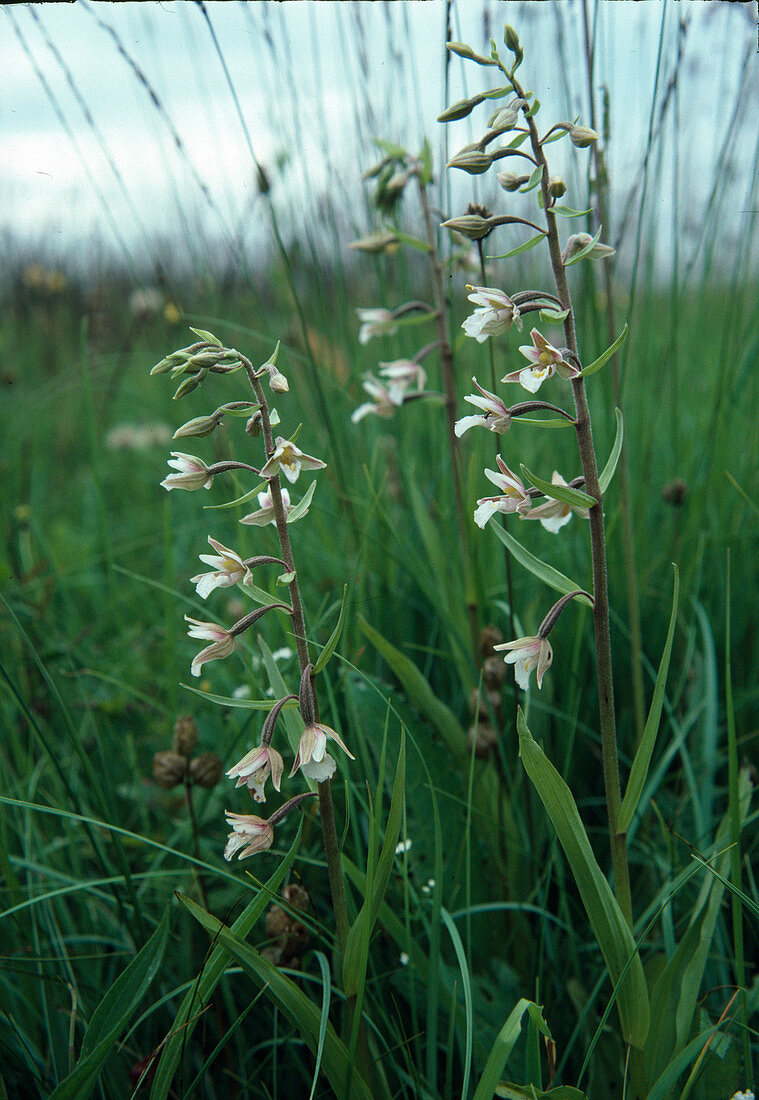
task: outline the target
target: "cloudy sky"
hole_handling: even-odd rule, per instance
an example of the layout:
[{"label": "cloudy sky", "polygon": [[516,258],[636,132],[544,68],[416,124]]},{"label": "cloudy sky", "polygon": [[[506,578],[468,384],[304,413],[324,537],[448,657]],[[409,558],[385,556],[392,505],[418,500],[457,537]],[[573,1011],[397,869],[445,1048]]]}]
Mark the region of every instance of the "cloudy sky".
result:
[{"label": "cloudy sky", "polygon": [[[446,104],[443,67],[446,7],[443,0],[380,2],[207,3],[205,10],[190,2],[93,3],[81,0],[74,4],[7,5],[2,9],[4,66],[0,78],[3,148],[0,164],[0,229],[5,245],[20,238],[49,255],[94,249],[136,256],[152,242],[203,233],[221,240],[250,240],[265,231],[253,167],[256,159],[269,170],[291,223],[300,216],[317,217],[327,195],[355,229],[367,229],[357,179],[375,157],[369,141],[375,135],[415,148],[430,134],[438,155],[443,129],[434,119]],[[664,102],[669,104],[650,171],[663,177],[654,201],[670,204],[677,177],[684,220],[697,228],[718,170],[731,173],[734,183],[725,231],[740,233],[740,211],[750,200],[756,141],[759,63],[752,5],[684,2],[591,3],[591,16],[597,7],[595,86],[610,88],[610,161],[618,225],[637,181],[638,195],[654,100],[654,126]],[[457,0],[452,7],[452,36],[484,50],[488,32],[500,42],[505,19],[517,28],[527,49],[522,79],[538,90],[546,118],[587,117],[587,80],[582,63],[582,7],[578,0],[547,3]],[[448,103],[491,84],[490,72],[454,60],[449,69]],[[728,124],[743,87],[736,139],[722,159]],[[448,130],[452,149],[473,139],[469,121]],[[563,171],[561,142],[555,167]]]}]

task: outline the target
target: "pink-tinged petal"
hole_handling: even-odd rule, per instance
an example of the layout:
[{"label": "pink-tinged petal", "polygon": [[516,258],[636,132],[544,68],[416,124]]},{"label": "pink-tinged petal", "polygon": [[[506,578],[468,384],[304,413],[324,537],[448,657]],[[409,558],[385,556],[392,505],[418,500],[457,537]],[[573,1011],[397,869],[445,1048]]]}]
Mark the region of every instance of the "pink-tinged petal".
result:
[{"label": "pink-tinged petal", "polygon": [[350,759],[355,759],[355,758],[336,731],[330,727],[320,724],[318,728],[322,731],[326,738],[335,741]]},{"label": "pink-tinged petal", "polygon": [[542,681],[545,673],[552,664],[553,656],[552,648],[547,639],[542,639],[542,642],[538,659],[536,675],[537,684],[539,689],[542,687]]}]

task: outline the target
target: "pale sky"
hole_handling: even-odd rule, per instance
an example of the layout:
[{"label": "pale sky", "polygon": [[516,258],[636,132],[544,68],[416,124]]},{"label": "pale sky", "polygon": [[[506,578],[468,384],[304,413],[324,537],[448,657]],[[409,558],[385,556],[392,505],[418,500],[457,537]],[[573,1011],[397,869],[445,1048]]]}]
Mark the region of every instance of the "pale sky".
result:
[{"label": "pale sky", "polygon": [[[446,104],[443,89],[444,3],[440,0],[363,3],[303,2],[207,3],[208,16],[240,103],[243,127],[209,28],[199,8],[190,2],[11,5],[3,8],[3,66],[0,83],[3,155],[0,159],[0,240],[19,235],[49,254],[100,247],[137,256],[146,240],[185,238],[196,228],[211,238],[248,241],[264,231],[248,138],[259,161],[271,168],[279,156],[288,163],[272,173],[287,225],[296,233],[298,217],[318,217],[325,190],[359,231],[368,229],[358,177],[376,157],[368,142],[372,134],[416,149],[428,133],[438,154],[443,128],[434,120]],[[677,58],[678,20],[685,22],[677,92],[678,126],[668,114],[661,155],[650,168],[664,178],[652,201],[670,205],[676,148],[684,219],[699,224],[750,50],[748,96],[740,120],[739,140],[723,166],[735,176],[725,230],[737,235],[749,197],[756,142],[759,62],[752,6],[693,0],[606,3],[599,6],[596,86],[608,85],[611,98],[609,160],[619,222],[646,148],[662,21],[664,30],[658,93],[660,104]],[[520,75],[543,102],[541,121],[579,115],[587,123],[587,80],[582,62],[581,4],[576,0],[549,3],[458,0],[453,9],[453,36],[485,52],[484,22],[501,45],[504,20],[516,26],[528,54]],[[453,59],[448,103],[492,85],[492,71]],[[468,121],[449,128],[449,153],[483,132],[487,106],[471,132]],[[578,160],[567,142],[553,147],[555,170],[577,173]],[[472,180],[458,179],[450,214],[472,194]],[[579,191],[582,175],[571,178]]]}]

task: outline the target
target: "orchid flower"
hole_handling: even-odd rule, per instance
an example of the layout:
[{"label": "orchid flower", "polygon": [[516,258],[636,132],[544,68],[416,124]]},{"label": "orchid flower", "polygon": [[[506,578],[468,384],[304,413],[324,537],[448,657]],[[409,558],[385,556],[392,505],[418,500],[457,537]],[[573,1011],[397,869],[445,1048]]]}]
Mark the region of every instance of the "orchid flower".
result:
[{"label": "orchid flower", "polygon": [[[539,520],[544,528],[552,533],[556,533],[571,520],[573,512],[584,519],[589,517],[589,508],[576,505],[571,505],[557,500],[549,499],[544,503],[532,508],[530,512],[523,514],[521,518]],[[555,470],[552,476],[552,484],[559,486],[567,487],[567,481]]]},{"label": "orchid flower", "polygon": [[531,509],[531,500],[520,478],[507,467],[501,456],[497,454],[496,461],[500,472],[485,469],[485,476],[502,491],[502,495],[482,498],[477,501],[478,506],[474,514],[475,521],[480,528],[484,528],[488,521],[496,512],[505,513],[516,512],[523,516]]},{"label": "orchid flower", "polygon": [[185,620],[191,624],[188,635],[194,638],[209,640],[213,643],[200,652],[193,660],[191,666],[191,672],[193,676],[200,677],[202,665],[212,660],[224,658],[233,652],[236,646],[236,637],[217,624],[200,621],[185,615]]},{"label": "orchid flower", "polygon": [[503,434],[509,429],[511,422],[511,416],[508,408],[503,401],[494,394],[482,388],[474,377],[472,381],[482,396],[475,394],[465,396],[464,400],[482,410],[479,414],[467,416],[456,421],[454,428],[455,436],[460,437],[473,426],[481,426],[498,434]]},{"label": "orchid flower", "polygon": [[[256,511],[248,514],[240,519],[240,524],[263,526],[269,524],[276,525],[275,511],[270,488],[257,495],[260,508]],[[286,488],[280,488],[282,504],[286,519],[295,506],[291,504],[290,494]],[[308,508],[302,514],[307,514]]]},{"label": "orchid flower", "polygon": [[298,479],[301,469],[314,470],[325,468],[326,463],[303,452],[292,442],[277,436],[275,450],[261,470],[261,476],[269,480],[276,476],[281,470],[292,484]]},{"label": "orchid flower", "polygon": [[211,566],[214,571],[210,573],[201,574],[191,578],[191,582],[196,584],[197,594],[204,599],[217,587],[228,587],[241,581],[244,585],[252,582],[252,574],[240,557],[232,550],[224,546],[209,536],[208,541],[213,548],[217,550],[217,555],[199,555],[201,561]]},{"label": "orchid flower", "polygon": [[519,309],[504,291],[493,288],[467,285],[467,290],[474,292],[468,295],[468,300],[482,307],[477,310],[463,322],[462,327],[467,335],[482,343],[490,336],[506,332],[515,324],[519,330],[522,326]]},{"label": "orchid flower", "polygon": [[409,359],[400,359],[390,362],[380,362],[378,373],[387,380],[387,389],[393,402],[398,405],[402,404],[405,392],[412,384],[419,391],[423,390],[427,380],[426,373],[421,365]]},{"label": "orchid flower", "polygon": [[321,722],[305,727],[300,740],[295,760],[290,776],[291,778],[299,768],[305,776],[321,783],[332,777],[336,768],[336,762],[326,751],[327,740],[334,740],[350,759],[356,759],[335,731]]},{"label": "orchid flower", "polygon": [[[387,418],[393,415],[397,407],[403,403],[402,390],[399,396],[397,387],[395,393],[368,373],[361,384],[365,391],[372,397],[372,401],[366,402],[355,409],[351,416],[351,423],[357,423],[367,415],[375,415]],[[400,396],[399,400],[395,398]]]},{"label": "orchid flower", "polygon": [[245,785],[250,789],[254,801],[261,803],[265,801],[264,787],[270,776],[274,787],[279,793],[284,764],[281,755],[269,745],[261,744],[252,750],[226,773],[228,777],[237,779],[236,788]]},{"label": "orchid flower", "polygon": [[533,365],[511,373],[502,378],[502,382],[518,382],[531,393],[537,392],[543,382],[557,372],[564,379],[577,378],[580,373],[579,369],[564,358],[560,350],[551,345],[536,328],[531,330],[532,345],[520,346],[519,350]]},{"label": "orchid flower", "polygon": [[527,690],[529,686],[529,676],[533,668],[537,670],[536,675],[538,688],[541,688],[544,674],[551,665],[553,658],[553,652],[548,639],[538,636],[531,636],[517,639],[506,643],[496,645],[492,647],[497,651],[507,651],[503,657],[507,664],[514,664],[515,678],[516,682],[523,690]]},{"label": "orchid flower", "polygon": [[168,465],[178,472],[169,475],[160,483],[168,492],[173,489],[196,490],[202,488],[210,489],[213,482],[213,475],[209,473],[208,468],[202,460],[194,456],[178,452],[171,452],[172,458],[168,460]]},{"label": "orchid flower", "polygon": [[272,846],[274,838],[274,830],[272,825],[266,820],[253,815],[236,814],[229,811],[225,811],[227,823],[234,831],[229,835],[224,852],[225,860],[230,861],[239,852],[238,860],[268,849]]},{"label": "orchid flower", "polygon": [[359,308],[356,312],[361,323],[358,338],[360,344],[365,346],[374,336],[383,335],[393,336],[397,331],[397,326],[392,312],[384,308],[369,309]]}]

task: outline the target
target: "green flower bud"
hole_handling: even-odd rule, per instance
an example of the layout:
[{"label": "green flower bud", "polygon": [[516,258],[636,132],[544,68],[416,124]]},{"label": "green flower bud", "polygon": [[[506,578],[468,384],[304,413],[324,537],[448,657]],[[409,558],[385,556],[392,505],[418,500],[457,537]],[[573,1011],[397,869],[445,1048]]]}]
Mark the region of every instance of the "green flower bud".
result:
[{"label": "green flower bud", "polygon": [[591,128],[584,126],[572,126],[569,132],[572,143],[579,148],[584,148],[588,147],[599,138],[599,134]]},{"label": "green flower bud", "polygon": [[210,415],[197,417],[187,422],[176,430],[173,436],[174,439],[193,436],[198,437],[204,437],[212,433],[223,419],[223,414],[218,410]]},{"label": "green flower bud", "polygon": [[559,177],[554,176],[549,178],[548,188],[548,192],[551,197],[555,199],[562,197],[566,192],[566,183]]},{"label": "green flower bud", "polygon": [[477,240],[486,236],[494,227],[491,219],[484,218],[480,215],[472,214],[448,220],[442,224],[444,228],[455,231],[472,240]]},{"label": "green flower bud", "polygon": [[474,108],[486,98],[482,95],[477,95],[469,99],[465,99],[458,101],[449,107],[437,117],[437,122],[448,122],[465,118],[470,114]]},{"label": "green flower bud", "polygon": [[508,192],[515,192],[528,181],[530,177],[525,174],[517,174],[509,172],[499,172],[496,177],[501,187]]},{"label": "green flower bud", "polygon": [[447,165],[448,168],[458,168],[470,174],[481,174],[488,170],[492,163],[492,157],[484,152],[466,151],[461,151],[450,160]]},{"label": "green flower bud", "polygon": [[373,235],[350,242],[348,248],[372,254],[378,254],[383,253],[398,246],[399,242],[399,238],[393,233],[389,231],[387,232]]},{"label": "green flower bud", "polygon": [[521,46],[519,38],[516,32],[512,26],[507,23],[504,28],[504,43],[510,52],[514,53],[515,55],[521,53]]},{"label": "green flower bud", "polygon": [[184,379],[177,389],[173,396],[173,400],[178,400],[186,396],[201,384],[208,372],[205,368],[195,374],[189,375]]}]

